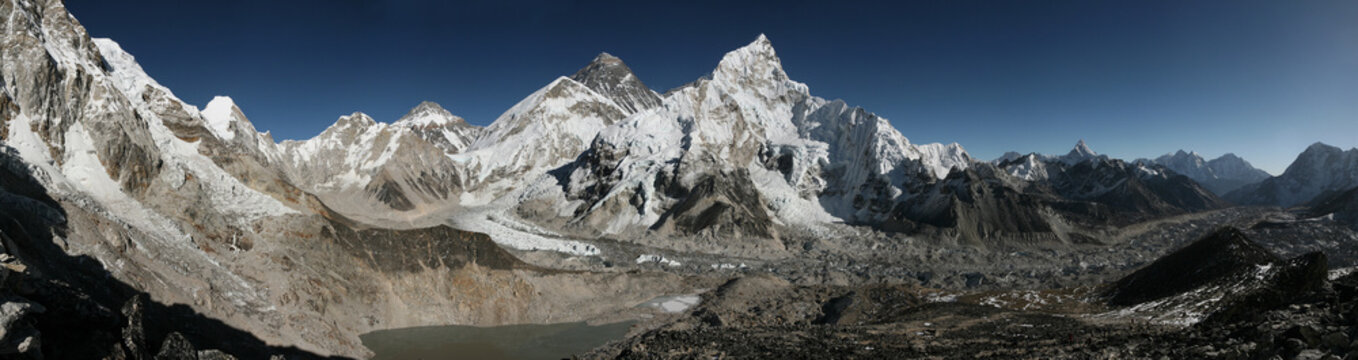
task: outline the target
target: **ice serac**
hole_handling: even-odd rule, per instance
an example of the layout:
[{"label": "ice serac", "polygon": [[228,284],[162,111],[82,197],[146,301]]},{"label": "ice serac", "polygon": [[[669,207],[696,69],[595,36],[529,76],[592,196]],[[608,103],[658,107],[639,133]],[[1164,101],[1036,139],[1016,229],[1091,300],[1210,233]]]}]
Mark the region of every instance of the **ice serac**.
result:
[{"label": "ice serac", "polygon": [[[777,236],[772,229],[790,223],[842,221],[871,222],[884,216],[893,201],[904,194],[903,183],[915,177],[939,178],[970,165],[970,158],[959,145],[913,145],[884,119],[859,108],[811,96],[806,85],[789,79],[769,40],[761,34],[755,41],[725,55],[711,74],[667,94],[659,106],[636,114],[601,131],[586,152],[560,172],[565,206],[558,208],[560,214],[574,218],[571,223],[611,234],[645,229],[678,235],[708,235],[731,234]],[[722,192],[708,191],[712,184],[721,184]],[[698,217],[713,221],[680,221]]]},{"label": "ice serac", "polygon": [[1162,165],[1177,173],[1184,175],[1198,182],[1216,194],[1223,195],[1245,185],[1261,181],[1271,176],[1267,173],[1254,167],[1244,160],[1233,154],[1229,153],[1215,159],[1208,161],[1196,152],[1187,152],[1180,150],[1174,153],[1164,155],[1152,160],[1138,160],[1144,162]]},{"label": "ice serac", "polygon": [[1319,196],[1328,192],[1347,190],[1358,185],[1358,147],[1346,150],[1318,142],[1304,150],[1281,175],[1242,187],[1226,195],[1227,199],[1240,204],[1291,206],[1309,202]]},{"label": "ice serac", "polygon": [[591,63],[574,74],[570,78],[580,83],[611,100],[628,114],[648,109],[660,105],[661,99],[659,95],[640,81],[622,60],[607,53],[600,53]]},{"label": "ice serac", "polygon": [[231,98],[223,96],[215,97],[200,111],[206,121],[211,131],[220,138],[228,141],[234,138],[234,131],[232,131],[232,124],[235,123],[237,118],[243,117],[239,109]]}]

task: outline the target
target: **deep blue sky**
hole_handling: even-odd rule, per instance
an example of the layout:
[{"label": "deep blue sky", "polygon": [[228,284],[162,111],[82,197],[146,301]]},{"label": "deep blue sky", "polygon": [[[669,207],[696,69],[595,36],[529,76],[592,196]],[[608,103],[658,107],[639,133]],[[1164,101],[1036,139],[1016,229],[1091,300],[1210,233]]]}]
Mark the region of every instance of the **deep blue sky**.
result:
[{"label": "deep blue sky", "polygon": [[1308,145],[1318,140],[1346,148],[1358,146],[1358,1],[1332,0],[1310,1],[1047,1],[799,2],[689,1],[660,7],[632,1],[580,1],[488,2],[316,0],[145,1],[66,0],[71,11],[95,37],[111,37],[132,53],[150,74],[188,102],[202,106],[215,95],[231,95],[260,130],[271,130],[277,139],[310,138],[341,116],[358,110],[390,123],[422,100],[433,100],[475,124],[486,124],[523,97],[561,75],[570,75],[603,50],[620,57],[651,87],[662,92],[710,72],[723,54],[767,33],[791,77],[808,84],[815,96],[842,99],[888,118],[913,142],[959,142],[977,158],[991,159],[1008,150],[1063,153],[1082,137],[1097,151],[1124,158],[1151,157],[1182,148],[1213,157],[1232,151],[1275,175]]}]

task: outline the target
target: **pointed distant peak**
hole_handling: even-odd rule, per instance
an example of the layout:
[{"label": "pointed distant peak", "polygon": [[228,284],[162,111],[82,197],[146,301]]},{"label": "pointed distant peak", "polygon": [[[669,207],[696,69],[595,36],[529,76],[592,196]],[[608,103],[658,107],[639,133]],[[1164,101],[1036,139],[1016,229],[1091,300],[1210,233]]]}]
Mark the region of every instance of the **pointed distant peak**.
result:
[{"label": "pointed distant peak", "polygon": [[607,53],[601,53],[587,66],[581,69],[570,78],[593,91],[611,100],[628,114],[660,105],[661,97],[648,87],[619,59]]},{"label": "pointed distant peak", "polygon": [[1075,146],[1071,151],[1070,154],[1075,155],[1097,155],[1086,143],[1083,139],[1080,139]]},{"label": "pointed distant peak", "polygon": [[430,101],[423,101],[398,120],[395,124],[404,127],[443,126],[454,124],[466,124],[465,120],[453,114],[441,106],[437,103]]},{"label": "pointed distant peak", "polygon": [[1306,151],[1342,151],[1340,148],[1326,144],[1322,142],[1317,141],[1308,147]]},{"label": "pointed distant peak", "polygon": [[628,77],[634,77],[631,71],[622,60],[606,52],[601,52],[588,64],[570,77],[572,79],[587,85],[593,82],[616,82],[621,81]]},{"label": "pointed distant peak", "polygon": [[744,52],[765,54],[776,57],[776,52],[773,47],[771,42],[764,33],[760,33],[756,39],[745,46],[735,51],[738,52]]},{"label": "pointed distant peak", "polygon": [[431,101],[422,101],[414,108],[411,110],[432,111],[448,111],[439,104],[435,102]]},{"label": "pointed distant peak", "polygon": [[410,118],[415,116],[430,115],[441,115],[452,116],[451,112],[450,112],[437,103],[430,101],[423,101],[410,110],[402,119]]},{"label": "pointed distant peak", "polygon": [[1219,157],[1218,159],[1231,160],[1244,160],[1241,158],[1233,153],[1226,153]]},{"label": "pointed distant peak", "polygon": [[1058,158],[1058,160],[1067,164],[1071,165],[1093,159],[1100,159],[1105,157],[1096,153],[1081,138],[1077,143],[1073,149],[1065,155]]},{"label": "pointed distant peak", "polygon": [[364,112],[356,112],[340,117],[336,124],[337,126],[342,124],[347,125],[353,124],[355,125],[368,126],[376,124],[375,120]]},{"label": "pointed distant peak", "polygon": [[569,78],[592,88],[598,87],[602,84],[614,84],[626,81],[630,78],[635,78],[630,68],[626,66],[622,60],[608,53],[604,52],[598,55],[587,65],[579,70]]},{"label": "pointed distant peak", "polygon": [[789,80],[781,66],[781,62],[767,37],[762,34],[754,41],[745,46],[730,52],[725,55],[712,75],[713,79],[739,80],[744,79],[758,79],[780,81]]},{"label": "pointed distant peak", "polygon": [[771,48],[771,44],[765,33],[760,33],[756,38],[751,44],[762,44],[769,45]]},{"label": "pointed distant peak", "polygon": [[1182,149],[1179,149],[1178,151],[1173,154],[1176,156],[1181,157],[1190,155],[1189,153]]}]

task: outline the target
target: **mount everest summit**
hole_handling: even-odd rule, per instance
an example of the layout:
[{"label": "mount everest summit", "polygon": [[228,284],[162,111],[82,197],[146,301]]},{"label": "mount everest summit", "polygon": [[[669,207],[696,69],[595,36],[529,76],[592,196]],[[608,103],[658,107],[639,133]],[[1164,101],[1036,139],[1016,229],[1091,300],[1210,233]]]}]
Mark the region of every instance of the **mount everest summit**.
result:
[{"label": "mount everest summit", "polygon": [[[791,79],[765,35],[721,57],[712,72],[664,94],[652,90],[618,58],[603,52],[574,74],[548,80],[485,127],[475,126],[433,102],[422,102],[393,122],[358,112],[343,116],[311,139],[278,141],[254,128],[245,110],[223,95],[199,107],[186,103],[160,84],[112,39],[91,38],[59,0],[0,0],[0,81],[0,225],[5,301],[28,310],[4,314],[8,333],[47,340],[42,352],[53,358],[145,358],[177,337],[197,347],[230,347],[246,358],[270,354],[369,356],[357,335],[375,330],[447,324],[496,325],[596,320],[663,296],[691,295],[723,284],[694,274],[778,273],[809,283],[842,281],[844,274],[980,287],[985,277],[1009,279],[1013,268],[986,272],[972,268],[979,250],[1036,247],[1092,250],[1079,256],[1103,259],[1129,236],[1117,228],[1230,208],[1230,203],[1290,206],[1310,201],[1346,220],[1352,214],[1354,152],[1313,145],[1282,176],[1269,178],[1233,155],[1210,161],[1184,151],[1154,160],[1129,162],[1099,154],[1081,140],[1067,155],[1009,154],[993,162],[976,160],[958,144],[915,144],[886,120],[862,108],[812,95],[808,86]],[[926,270],[899,266],[847,269],[882,251],[906,259],[966,259]],[[1033,262],[1029,274],[1053,269],[1064,274],[1068,259],[1055,257]],[[1141,263],[1131,256],[1106,263],[1127,267]]]}]

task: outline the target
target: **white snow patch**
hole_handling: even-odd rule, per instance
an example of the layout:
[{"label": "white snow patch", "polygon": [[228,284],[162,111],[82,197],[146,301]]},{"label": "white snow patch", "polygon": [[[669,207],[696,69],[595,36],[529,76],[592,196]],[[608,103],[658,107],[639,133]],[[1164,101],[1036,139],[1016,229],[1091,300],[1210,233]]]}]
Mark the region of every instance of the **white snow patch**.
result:
[{"label": "white snow patch", "polygon": [[230,97],[224,96],[216,96],[201,110],[201,114],[206,122],[210,131],[211,131],[220,139],[228,141],[232,140],[235,134],[231,129],[231,125],[235,120],[235,111],[236,106],[234,102]]},{"label": "white snow patch", "polygon": [[1358,267],[1345,267],[1347,268],[1342,268],[1330,270],[1328,274],[1328,280],[1335,280],[1353,273],[1358,271]]},{"label": "white snow patch", "polygon": [[715,270],[725,270],[744,269],[749,267],[744,263],[737,264],[725,263],[721,263],[717,264],[711,264],[710,267]]},{"label": "white snow patch", "polygon": [[666,313],[680,313],[698,304],[701,300],[700,296],[696,294],[688,295],[661,296],[638,305],[638,307],[650,307],[659,309]]},{"label": "white snow patch", "polygon": [[957,302],[958,298],[958,294],[952,293],[937,292],[926,295],[925,301],[929,303],[950,303]]},{"label": "white snow patch", "polygon": [[490,212],[477,212],[473,211],[450,219],[453,227],[465,230],[486,233],[497,244],[513,249],[529,251],[553,251],[580,256],[596,256],[600,254],[600,250],[593,245],[578,241],[564,239],[543,229],[538,228],[515,221],[505,216],[499,216]]},{"label": "white snow patch", "polygon": [[681,266],[683,263],[658,255],[646,254],[642,254],[635,260],[636,264],[654,263],[672,267]]}]

